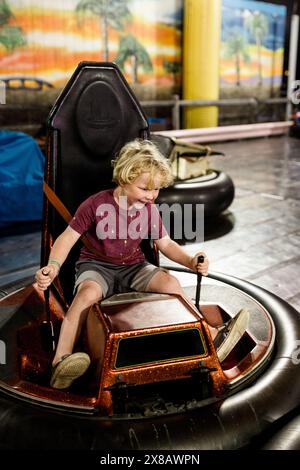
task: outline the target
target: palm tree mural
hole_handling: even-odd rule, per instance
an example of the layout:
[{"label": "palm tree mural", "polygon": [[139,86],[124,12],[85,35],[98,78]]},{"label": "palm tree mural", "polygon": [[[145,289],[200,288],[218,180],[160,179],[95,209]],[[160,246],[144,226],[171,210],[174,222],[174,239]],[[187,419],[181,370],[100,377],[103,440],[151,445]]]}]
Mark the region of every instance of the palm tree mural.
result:
[{"label": "palm tree mural", "polygon": [[26,44],[26,40],[22,30],[20,27],[8,24],[15,18],[10,8],[9,3],[5,0],[0,0],[0,43],[6,48],[8,52],[12,52],[16,48],[22,46]]},{"label": "palm tree mural", "polygon": [[235,62],[236,76],[236,85],[239,86],[241,85],[241,61],[250,62],[250,57],[247,50],[248,43],[246,41],[244,37],[240,32],[240,30],[235,30],[232,35],[226,43],[226,48],[224,54],[225,58],[229,58],[234,57]]},{"label": "palm tree mural", "polygon": [[0,3],[0,26],[2,26],[8,22],[12,15],[9,6],[6,1],[7,0],[1,0]]},{"label": "palm tree mural", "polygon": [[153,67],[150,57],[147,51],[144,47],[134,36],[131,35],[121,36],[118,54],[115,60],[116,64],[124,71],[125,63],[129,60],[131,60],[132,66],[132,79],[133,83],[138,83],[138,68],[142,67],[146,73],[150,71],[154,68]]},{"label": "palm tree mural", "polygon": [[176,78],[179,73],[180,73],[181,69],[181,63],[176,61],[163,60],[163,66],[167,73],[171,74],[173,77],[174,84],[176,84]]},{"label": "palm tree mural", "polygon": [[100,20],[101,28],[103,32],[103,48],[105,61],[109,61],[109,26],[119,31],[123,31],[126,23],[131,17],[131,15],[127,5],[129,0],[80,0],[76,7],[76,12],[79,14],[83,14],[89,11],[93,14],[98,16]]},{"label": "palm tree mural", "polygon": [[258,85],[261,86],[262,84],[262,68],[261,53],[261,49],[263,38],[267,35],[268,31],[268,20],[266,16],[260,12],[256,11],[249,16],[245,19],[245,26],[255,38],[257,50],[258,64]]}]

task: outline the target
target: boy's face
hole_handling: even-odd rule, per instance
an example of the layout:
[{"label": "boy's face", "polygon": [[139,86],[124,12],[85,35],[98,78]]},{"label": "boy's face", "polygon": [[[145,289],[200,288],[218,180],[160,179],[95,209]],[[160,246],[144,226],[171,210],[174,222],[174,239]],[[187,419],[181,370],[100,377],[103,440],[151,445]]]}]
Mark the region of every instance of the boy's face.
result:
[{"label": "boy's face", "polygon": [[149,203],[153,203],[158,196],[161,185],[161,176],[158,172],[151,181],[151,188],[150,185],[150,172],[145,172],[138,176],[134,182],[125,184],[122,187],[126,197],[127,197],[127,203],[128,207],[134,206],[137,209],[141,209],[145,204]]}]

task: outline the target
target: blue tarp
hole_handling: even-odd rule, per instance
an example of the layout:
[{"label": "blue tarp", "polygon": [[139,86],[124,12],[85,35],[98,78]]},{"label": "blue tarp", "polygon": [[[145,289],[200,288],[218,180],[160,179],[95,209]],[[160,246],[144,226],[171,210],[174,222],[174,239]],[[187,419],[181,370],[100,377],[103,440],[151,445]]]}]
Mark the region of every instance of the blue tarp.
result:
[{"label": "blue tarp", "polygon": [[16,222],[41,220],[43,209],[43,183],[45,158],[38,145],[34,139],[30,136],[21,132],[3,131],[0,130],[0,228]]}]

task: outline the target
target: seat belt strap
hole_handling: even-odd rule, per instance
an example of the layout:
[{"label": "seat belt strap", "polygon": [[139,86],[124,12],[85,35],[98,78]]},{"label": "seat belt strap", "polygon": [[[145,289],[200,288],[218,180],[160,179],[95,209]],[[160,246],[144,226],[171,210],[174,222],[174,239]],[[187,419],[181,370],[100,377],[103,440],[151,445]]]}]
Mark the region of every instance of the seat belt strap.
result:
[{"label": "seat belt strap", "polygon": [[59,213],[68,224],[72,220],[72,216],[68,210],[56,194],[44,180],[43,186],[43,190],[48,200]]}]

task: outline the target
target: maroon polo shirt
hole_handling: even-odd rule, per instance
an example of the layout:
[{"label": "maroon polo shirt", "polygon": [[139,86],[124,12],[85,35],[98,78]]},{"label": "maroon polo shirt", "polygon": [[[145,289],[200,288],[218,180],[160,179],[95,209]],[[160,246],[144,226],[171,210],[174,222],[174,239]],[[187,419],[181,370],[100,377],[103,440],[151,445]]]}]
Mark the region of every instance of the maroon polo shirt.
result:
[{"label": "maroon polo shirt", "polygon": [[[113,197],[113,189],[109,189],[95,194],[86,199],[79,207],[69,225],[72,229],[81,234],[85,234],[96,250],[100,251],[101,260],[117,264],[127,264],[129,265],[145,261],[145,257],[140,247],[141,241],[145,238],[156,240],[164,237],[168,235],[162,221],[158,210],[155,204],[148,203],[141,209],[134,209],[127,210],[120,207]],[[100,260],[100,256],[98,257],[84,245],[81,250],[79,260]]]}]

